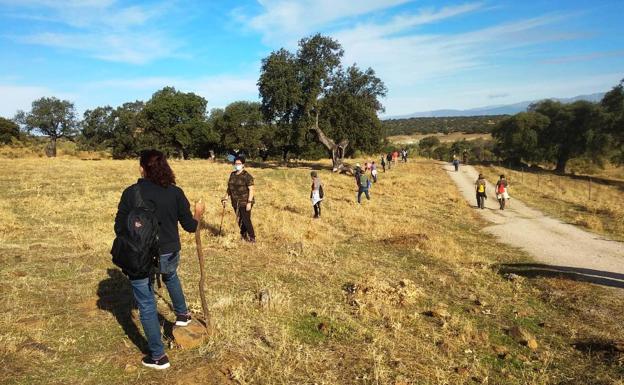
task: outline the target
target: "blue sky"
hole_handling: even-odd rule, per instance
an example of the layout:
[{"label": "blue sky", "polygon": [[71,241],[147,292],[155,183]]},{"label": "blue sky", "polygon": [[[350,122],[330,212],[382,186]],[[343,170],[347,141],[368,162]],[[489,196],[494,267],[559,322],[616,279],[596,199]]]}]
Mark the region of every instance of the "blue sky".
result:
[{"label": "blue sky", "polygon": [[344,62],[374,69],[390,90],[384,101],[387,116],[444,108],[468,108],[549,97],[565,97],[608,90],[624,77],[624,1],[465,1],[461,2],[390,0],[292,0],[224,1],[0,0],[0,116],[12,117],[18,108],[28,110],[33,100],[43,96],[54,96],[74,101],[79,112],[101,105],[117,106],[127,101],[146,100],[157,90],[168,85],[205,96],[210,108],[223,107],[236,100],[258,100],[257,81],[261,59],[274,50],[284,47],[294,50],[299,39],[317,32],[329,35],[339,40],[345,50]]}]

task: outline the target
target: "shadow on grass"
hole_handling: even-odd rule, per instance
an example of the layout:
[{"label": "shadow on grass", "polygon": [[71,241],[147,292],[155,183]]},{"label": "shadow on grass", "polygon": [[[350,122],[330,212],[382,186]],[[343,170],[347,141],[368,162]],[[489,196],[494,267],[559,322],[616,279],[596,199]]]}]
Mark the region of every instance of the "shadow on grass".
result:
[{"label": "shadow on grass", "polygon": [[620,288],[624,288],[624,274],[583,268],[551,265],[543,264],[520,263],[518,264],[504,264],[498,265],[499,273],[502,274],[512,273],[530,278],[539,277],[550,277],[563,278],[576,281],[587,282],[604,286]]},{"label": "shadow on grass", "polygon": [[[97,305],[99,309],[109,311],[115,318],[133,344],[144,354],[149,354],[147,342],[134,321],[132,315],[132,311],[137,308],[130,283],[126,276],[119,270],[111,267],[107,272],[109,277],[103,280],[99,283],[97,292],[98,298]],[[166,320],[159,312],[158,316],[160,324],[164,326],[164,334],[165,338],[172,339],[172,330],[173,324]]]}]

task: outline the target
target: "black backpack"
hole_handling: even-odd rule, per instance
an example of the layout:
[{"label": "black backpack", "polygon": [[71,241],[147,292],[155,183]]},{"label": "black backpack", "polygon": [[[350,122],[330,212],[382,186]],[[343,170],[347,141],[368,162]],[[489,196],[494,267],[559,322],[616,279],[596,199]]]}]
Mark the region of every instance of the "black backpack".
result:
[{"label": "black backpack", "polygon": [[121,268],[124,273],[130,277],[137,278],[142,278],[149,277],[157,265],[159,244],[159,223],[154,209],[146,206],[141,196],[139,185],[137,184],[133,186],[134,196],[134,207],[129,213],[127,217],[125,230],[122,234],[117,236],[114,241],[111,250],[112,260],[114,264]]}]

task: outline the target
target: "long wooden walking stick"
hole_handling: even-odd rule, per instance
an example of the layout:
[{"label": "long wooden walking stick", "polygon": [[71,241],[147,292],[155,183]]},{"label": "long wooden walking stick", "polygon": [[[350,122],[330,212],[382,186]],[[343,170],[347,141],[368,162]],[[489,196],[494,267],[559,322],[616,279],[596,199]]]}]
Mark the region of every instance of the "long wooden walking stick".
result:
[{"label": "long wooden walking stick", "polygon": [[221,236],[222,234],[222,228],[224,219],[225,209],[225,202],[223,202],[222,205],[223,206],[219,231],[218,235]]},{"label": "long wooden walking stick", "polygon": [[207,330],[210,330],[211,325],[211,321],[205,296],[205,277],[204,258],[202,248],[200,227],[199,223],[196,231],[195,236],[196,244],[200,270],[200,275],[199,288],[202,307],[203,317],[204,315],[205,326]]}]

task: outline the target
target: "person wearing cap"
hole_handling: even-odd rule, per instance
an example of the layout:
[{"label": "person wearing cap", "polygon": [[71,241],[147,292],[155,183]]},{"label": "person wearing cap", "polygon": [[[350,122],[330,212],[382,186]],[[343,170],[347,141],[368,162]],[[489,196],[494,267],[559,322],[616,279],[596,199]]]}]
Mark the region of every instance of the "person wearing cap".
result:
[{"label": "person wearing cap", "polygon": [[312,183],[311,188],[311,192],[310,196],[314,211],[314,216],[313,218],[317,219],[321,217],[321,203],[323,199],[323,190],[321,181],[318,175],[317,171],[311,171],[310,176],[311,174]]},{"label": "person wearing cap", "polygon": [[226,196],[222,200],[223,206],[230,196],[232,206],[236,214],[242,240],[255,243],[256,239],[254,229],[251,220],[251,212],[254,202],[254,179],[252,175],[247,172],[244,168],[245,159],[239,156],[234,159],[234,171],[230,174]]},{"label": "person wearing cap", "polygon": [[359,187],[360,177],[362,170],[361,165],[358,163],[356,163],[354,170],[354,175],[356,183],[357,184],[355,185]]}]

